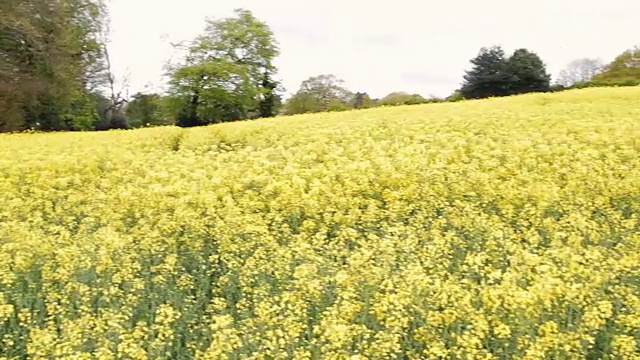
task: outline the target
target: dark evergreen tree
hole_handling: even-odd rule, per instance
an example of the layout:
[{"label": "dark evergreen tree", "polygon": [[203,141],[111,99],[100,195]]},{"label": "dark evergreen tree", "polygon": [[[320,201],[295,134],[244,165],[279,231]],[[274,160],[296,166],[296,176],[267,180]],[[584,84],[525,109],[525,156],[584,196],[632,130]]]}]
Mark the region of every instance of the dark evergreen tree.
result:
[{"label": "dark evergreen tree", "polygon": [[470,61],[473,65],[472,69],[465,72],[464,81],[460,90],[461,94],[468,99],[476,99],[497,96],[504,96],[509,94],[509,90],[512,77],[508,70],[508,66],[503,49],[499,46],[495,46],[490,48],[482,48],[477,56]]},{"label": "dark evergreen tree", "polygon": [[353,103],[353,107],[356,109],[362,108],[364,104],[364,95],[365,97],[366,93],[357,92],[354,97]]},{"label": "dark evergreen tree", "polygon": [[189,102],[179,109],[180,111],[176,119],[176,125],[180,127],[192,127],[201,126],[205,124],[200,118],[198,114],[199,97],[199,93],[196,91],[190,98]]},{"label": "dark evergreen tree", "polygon": [[278,86],[278,83],[272,80],[268,72],[265,71],[261,86],[263,93],[262,97],[259,102],[258,107],[258,113],[260,117],[265,118],[272,117],[276,116],[278,111],[279,97],[276,93],[276,90]]},{"label": "dark evergreen tree", "polygon": [[509,89],[509,94],[520,94],[534,92],[546,92],[550,90],[551,75],[546,72],[546,66],[538,55],[525,49],[517,49],[507,61],[508,72],[511,76],[511,81]]}]

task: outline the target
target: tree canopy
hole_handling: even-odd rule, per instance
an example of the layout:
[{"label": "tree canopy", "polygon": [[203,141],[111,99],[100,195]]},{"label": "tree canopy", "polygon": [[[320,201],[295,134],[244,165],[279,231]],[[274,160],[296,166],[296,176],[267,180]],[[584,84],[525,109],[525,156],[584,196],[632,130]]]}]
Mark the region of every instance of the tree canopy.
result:
[{"label": "tree canopy", "polygon": [[44,130],[70,130],[91,128],[96,118],[95,103],[95,91],[106,82],[103,47],[101,43],[107,18],[106,8],[102,0],[24,0],[0,2],[0,110],[3,115],[0,119],[0,131],[11,131],[33,128]]},{"label": "tree canopy", "polygon": [[547,73],[545,65],[542,60],[537,54],[525,49],[516,49],[507,61],[507,69],[510,81],[509,86],[509,94],[520,94],[532,92],[545,92],[549,90],[550,86],[551,76]]},{"label": "tree canopy", "polygon": [[273,60],[280,52],[274,35],[267,24],[259,20],[248,10],[236,9],[233,17],[222,19],[208,19],[204,33],[185,46],[186,55],[181,63],[170,65],[169,69],[170,81],[170,93],[176,102],[177,124],[186,127],[256,117],[260,115],[273,116],[277,100],[275,92],[279,85],[271,78],[276,71]]},{"label": "tree canopy", "polygon": [[323,74],[321,75],[313,76],[307,79],[302,82],[298,91],[289,99],[285,105],[285,114],[293,114],[328,111],[336,111],[350,108],[350,104],[355,95],[344,86],[344,81],[333,74]]},{"label": "tree canopy", "polygon": [[580,83],[584,83],[592,80],[594,76],[602,72],[603,68],[603,64],[599,59],[587,58],[579,58],[570,62],[560,73],[557,82],[560,85],[567,87]]},{"label": "tree canopy", "polygon": [[487,48],[482,48],[477,56],[469,61],[473,66],[471,69],[466,71],[463,77],[464,81],[460,90],[464,97],[469,99],[484,98],[494,96],[504,96],[509,94],[509,88],[512,78],[508,71],[507,60],[503,49],[498,46]]},{"label": "tree canopy", "polygon": [[482,48],[477,56],[470,60],[473,67],[465,72],[463,85],[458,92],[465,98],[475,99],[499,96],[505,96],[530,92],[540,92],[549,90],[551,76],[547,73],[545,65],[538,55],[524,48],[515,50],[511,56],[507,58],[503,49],[499,45],[488,48]]},{"label": "tree canopy", "polygon": [[129,98],[126,76],[121,89],[116,88],[116,79],[111,68],[112,60],[108,50],[110,17],[104,0],[12,0],[0,2],[0,132],[31,130],[48,131],[102,130],[173,124],[184,127],[198,126],[222,122],[269,117],[280,115],[368,108],[376,106],[408,105],[444,101],[455,101],[593,86],[633,85],[640,83],[640,48],[628,49],[604,67],[597,59],[579,58],[568,64],[552,88],[545,64],[538,54],[525,48],[516,49],[509,57],[500,46],[484,47],[470,60],[471,66],[464,74],[461,86],[445,99],[425,98],[419,94],[395,91],[380,99],[372,99],[366,91],[352,92],[336,74],[325,74],[312,76],[301,82],[298,90],[284,102],[284,89],[274,62],[281,52],[275,35],[267,23],[259,19],[249,10],[238,8],[227,18],[207,18],[201,33],[189,40],[174,46],[184,55],[166,66],[168,90],[157,93],[137,93]]},{"label": "tree canopy", "polygon": [[419,104],[428,102],[428,100],[418,94],[411,94],[406,92],[400,91],[396,91],[398,92],[393,92],[380,99],[378,103],[381,105],[408,105]]},{"label": "tree canopy", "polygon": [[618,56],[610,63],[604,67],[603,71],[597,74],[593,78],[593,80],[601,82],[614,82],[635,81],[640,80],[640,47],[635,47],[635,48],[627,50]]}]

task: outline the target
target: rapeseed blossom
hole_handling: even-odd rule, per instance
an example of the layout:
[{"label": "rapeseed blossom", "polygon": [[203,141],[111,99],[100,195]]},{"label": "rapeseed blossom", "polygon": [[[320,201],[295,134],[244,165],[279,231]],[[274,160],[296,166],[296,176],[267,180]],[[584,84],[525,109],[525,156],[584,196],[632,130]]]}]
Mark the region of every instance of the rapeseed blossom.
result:
[{"label": "rapeseed blossom", "polygon": [[613,89],[588,89],[496,99],[286,117],[186,129],[171,127],[97,133],[16,134],[0,136],[0,359],[34,358],[99,359],[576,359],[588,358],[640,359],[640,87]]}]

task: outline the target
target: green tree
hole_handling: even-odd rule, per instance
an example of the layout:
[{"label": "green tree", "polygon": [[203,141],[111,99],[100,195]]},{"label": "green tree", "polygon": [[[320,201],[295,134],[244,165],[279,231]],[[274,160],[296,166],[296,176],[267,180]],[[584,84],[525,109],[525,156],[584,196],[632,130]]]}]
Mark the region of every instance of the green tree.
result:
[{"label": "green tree", "polygon": [[302,82],[299,89],[285,104],[285,113],[290,114],[309,113],[327,111],[336,111],[345,110],[351,108],[350,103],[354,97],[353,93],[344,87],[344,81],[333,74],[323,74],[321,75],[313,76],[307,79]]},{"label": "green tree", "polygon": [[126,105],[125,112],[129,126],[135,128],[149,126],[168,125],[169,123],[165,115],[163,104],[164,99],[161,95],[152,93],[152,94],[135,93]]},{"label": "green tree", "polygon": [[538,55],[526,49],[516,49],[507,61],[507,70],[510,76],[509,94],[520,94],[532,92],[544,92],[549,91],[550,85],[551,77],[546,71],[545,65]]},{"label": "green tree", "polygon": [[468,99],[474,99],[508,95],[512,77],[508,70],[508,66],[503,49],[499,46],[495,46],[490,48],[482,48],[477,56],[470,61],[473,67],[465,72],[464,79],[460,91],[463,96]]},{"label": "green tree", "polygon": [[370,108],[376,105],[375,104],[374,102],[366,92],[357,92],[354,96],[352,102],[352,107],[356,109]]},{"label": "green tree", "polygon": [[613,83],[632,82],[640,80],[640,47],[635,47],[635,48],[627,50],[615,58],[611,63],[606,66],[602,72],[594,76],[591,80],[598,82],[608,82]]},{"label": "green tree", "polygon": [[465,99],[463,94],[458,90],[454,91],[454,92],[444,99],[444,101],[449,102],[456,102],[461,101]]},{"label": "green tree", "polygon": [[258,116],[262,118],[267,118],[276,116],[279,112],[282,106],[282,97],[278,93],[280,85],[279,83],[272,80],[268,72],[264,72],[263,79],[261,85],[262,92],[259,95]]},{"label": "green tree", "polygon": [[185,46],[181,46],[187,53],[182,63],[169,66],[170,84],[170,94],[174,103],[179,103],[176,109],[177,125],[187,127],[248,118],[253,113],[268,115],[273,113],[277,102],[274,93],[278,86],[270,77],[276,70],[272,60],[280,53],[273,33],[266,23],[260,21],[249,11],[236,8],[234,17],[217,20],[207,19],[204,33]]},{"label": "green tree", "polygon": [[0,124],[0,131],[11,131],[33,128],[44,130],[79,130],[88,128],[89,118],[95,116],[90,88],[98,86],[104,81],[103,54],[98,40],[108,14],[102,0],[25,0],[0,2],[0,111],[3,115],[3,120]]},{"label": "green tree", "polygon": [[285,101],[283,110],[284,114],[289,115],[309,113],[321,111],[322,106],[323,106],[317,98],[313,96],[313,94],[302,92],[298,92]]},{"label": "green tree", "polygon": [[382,105],[392,105],[390,106],[399,105],[410,105],[426,103],[429,101],[418,94],[412,94],[405,92],[399,92],[393,92],[380,99],[379,104]]}]

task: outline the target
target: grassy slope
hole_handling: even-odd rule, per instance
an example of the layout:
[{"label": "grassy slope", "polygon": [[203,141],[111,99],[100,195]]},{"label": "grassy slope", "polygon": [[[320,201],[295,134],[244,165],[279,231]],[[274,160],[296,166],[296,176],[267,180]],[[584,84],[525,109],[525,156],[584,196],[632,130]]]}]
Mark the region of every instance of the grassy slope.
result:
[{"label": "grassy slope", "polygon": [[[158,355],[168,351],[178,358],[218,351],[246,358],[248,354],[326,357],[358,354],[382,358],[447,353],[455,358],[483,354],[509,358],[540,355],[592,357],[615,353],[625,358],[634,355],[639,312],[640,214],[640,88],[591,89],[497,99],[300,116],[227,124],[195,129],[161,128],[109,133],[0,135],[0,262],[10,265],[0,272],[0,337],[12,338],[13,345],[0,346],[0,355],[93,351],[106,357],[141,352]],[[79,335],[70,329],[94,328],[105,329]],[[21,308],[32,317],[21,322],[15,314]]]}]

